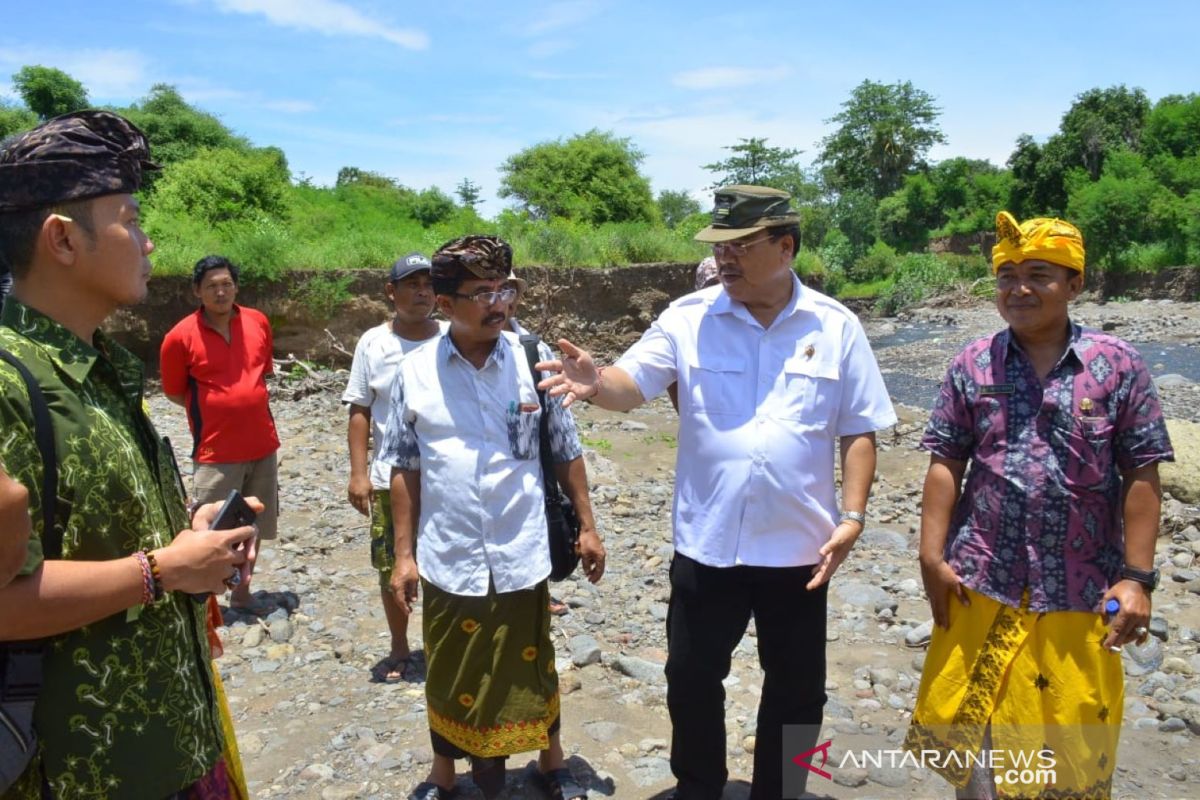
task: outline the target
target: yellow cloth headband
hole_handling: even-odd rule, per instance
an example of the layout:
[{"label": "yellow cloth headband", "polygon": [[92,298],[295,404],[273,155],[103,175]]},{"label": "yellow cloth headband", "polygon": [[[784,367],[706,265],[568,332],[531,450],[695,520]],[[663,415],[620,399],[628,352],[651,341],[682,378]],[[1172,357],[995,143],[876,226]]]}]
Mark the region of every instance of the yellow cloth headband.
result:
[{"label": "yellow cloth headband", "polygon": [[1028,220],[1018,225],[1016,219],[1008,211],[1000,211],[996,217],[997,242],[992,251],[992,266],[994,274],[1002,264],[1007,262],[1018,263],[1028,260],[1041,260],[1071,269],[1083,275],[1085,270],[1085,249],[1082,235],[1076,227],[1060,219],[1048,218],[1037,218]]}]

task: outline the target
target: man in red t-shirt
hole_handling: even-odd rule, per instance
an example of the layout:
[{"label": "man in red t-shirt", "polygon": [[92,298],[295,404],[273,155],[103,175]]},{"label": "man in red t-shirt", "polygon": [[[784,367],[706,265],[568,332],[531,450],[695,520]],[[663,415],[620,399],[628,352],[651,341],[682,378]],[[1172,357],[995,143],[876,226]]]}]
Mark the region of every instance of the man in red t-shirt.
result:
[{"label": "man in red t-shirt", "polygon": [[[256,517],[260,539],[274,539],[277,531],[278,497],[276,452],[280,444],[270,409],[265,377],[273,371],[273,339],[269,322],[262,312],[235,304],[239,268],[223,256],[207,256],[195,264],[192,289],[202,305],[169,330],[161,345],[160,366],[164,395],[186,409],[193,440],[194,496],[201,502],[223,501],[232,489],[260,499],[266,509]],[[232,589],[231,607],[252,609],[249,580]]]}]

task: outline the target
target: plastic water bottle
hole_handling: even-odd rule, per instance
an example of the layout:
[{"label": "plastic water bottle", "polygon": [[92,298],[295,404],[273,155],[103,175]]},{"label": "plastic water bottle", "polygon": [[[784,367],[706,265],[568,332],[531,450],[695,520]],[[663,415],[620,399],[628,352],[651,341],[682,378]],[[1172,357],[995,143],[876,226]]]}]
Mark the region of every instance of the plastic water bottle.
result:
[{"label": "plastic water bottle", "polygon": [[[1125,644],[1122,648],[1114,648],[1121,652],[1125,673],[1131,677],[1136,677],[1148,674],[1158,670],[1162,665],[1164,658],[1163,648],[1160,641],[1152,635],[1147,634],[1145,641],[1139,645],[1136,641]],[[1118,613],[1120,609],[1119,601],[1115,598],[1109,598],[1105,604],[1105,612],[1110,618]]]}]

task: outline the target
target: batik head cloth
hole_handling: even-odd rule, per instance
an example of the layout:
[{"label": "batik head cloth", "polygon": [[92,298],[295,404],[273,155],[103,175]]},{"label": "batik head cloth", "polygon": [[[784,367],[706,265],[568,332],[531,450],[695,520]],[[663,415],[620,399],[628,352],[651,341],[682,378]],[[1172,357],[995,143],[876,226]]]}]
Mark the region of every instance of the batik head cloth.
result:
[{"label": "batik head cloth", "polygon": [[1000,211],[996,218],[997,242],[992,251],[992,268],[995,273],[1003,263],[1018,263],[1029,260],[1040,260],[1073,270],[1083,275],[1085,268],[1085,249],[1082,234],[1074,225],[1056,218],[1034,218],[1018,224],[1013,215],[1006,211]]}]

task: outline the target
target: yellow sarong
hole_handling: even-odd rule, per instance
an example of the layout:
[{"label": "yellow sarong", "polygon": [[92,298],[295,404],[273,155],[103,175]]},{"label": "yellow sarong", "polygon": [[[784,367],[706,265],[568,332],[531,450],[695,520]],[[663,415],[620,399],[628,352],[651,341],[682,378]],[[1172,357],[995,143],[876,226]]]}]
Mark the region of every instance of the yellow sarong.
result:
[{"label": "yellow sarong", "polygon": [[999,797],[1108,798],[1115,761],[1124,701],[1123,669],[1120,655],[1101,646],[1108,631],[1101,614],[1069,611],[1039,613],[1008,606],[968,589],[969,608],[951,597],[949,630],[935,627],[905,747],[958,788],[967,786],[973,769],[990,770]]}]

